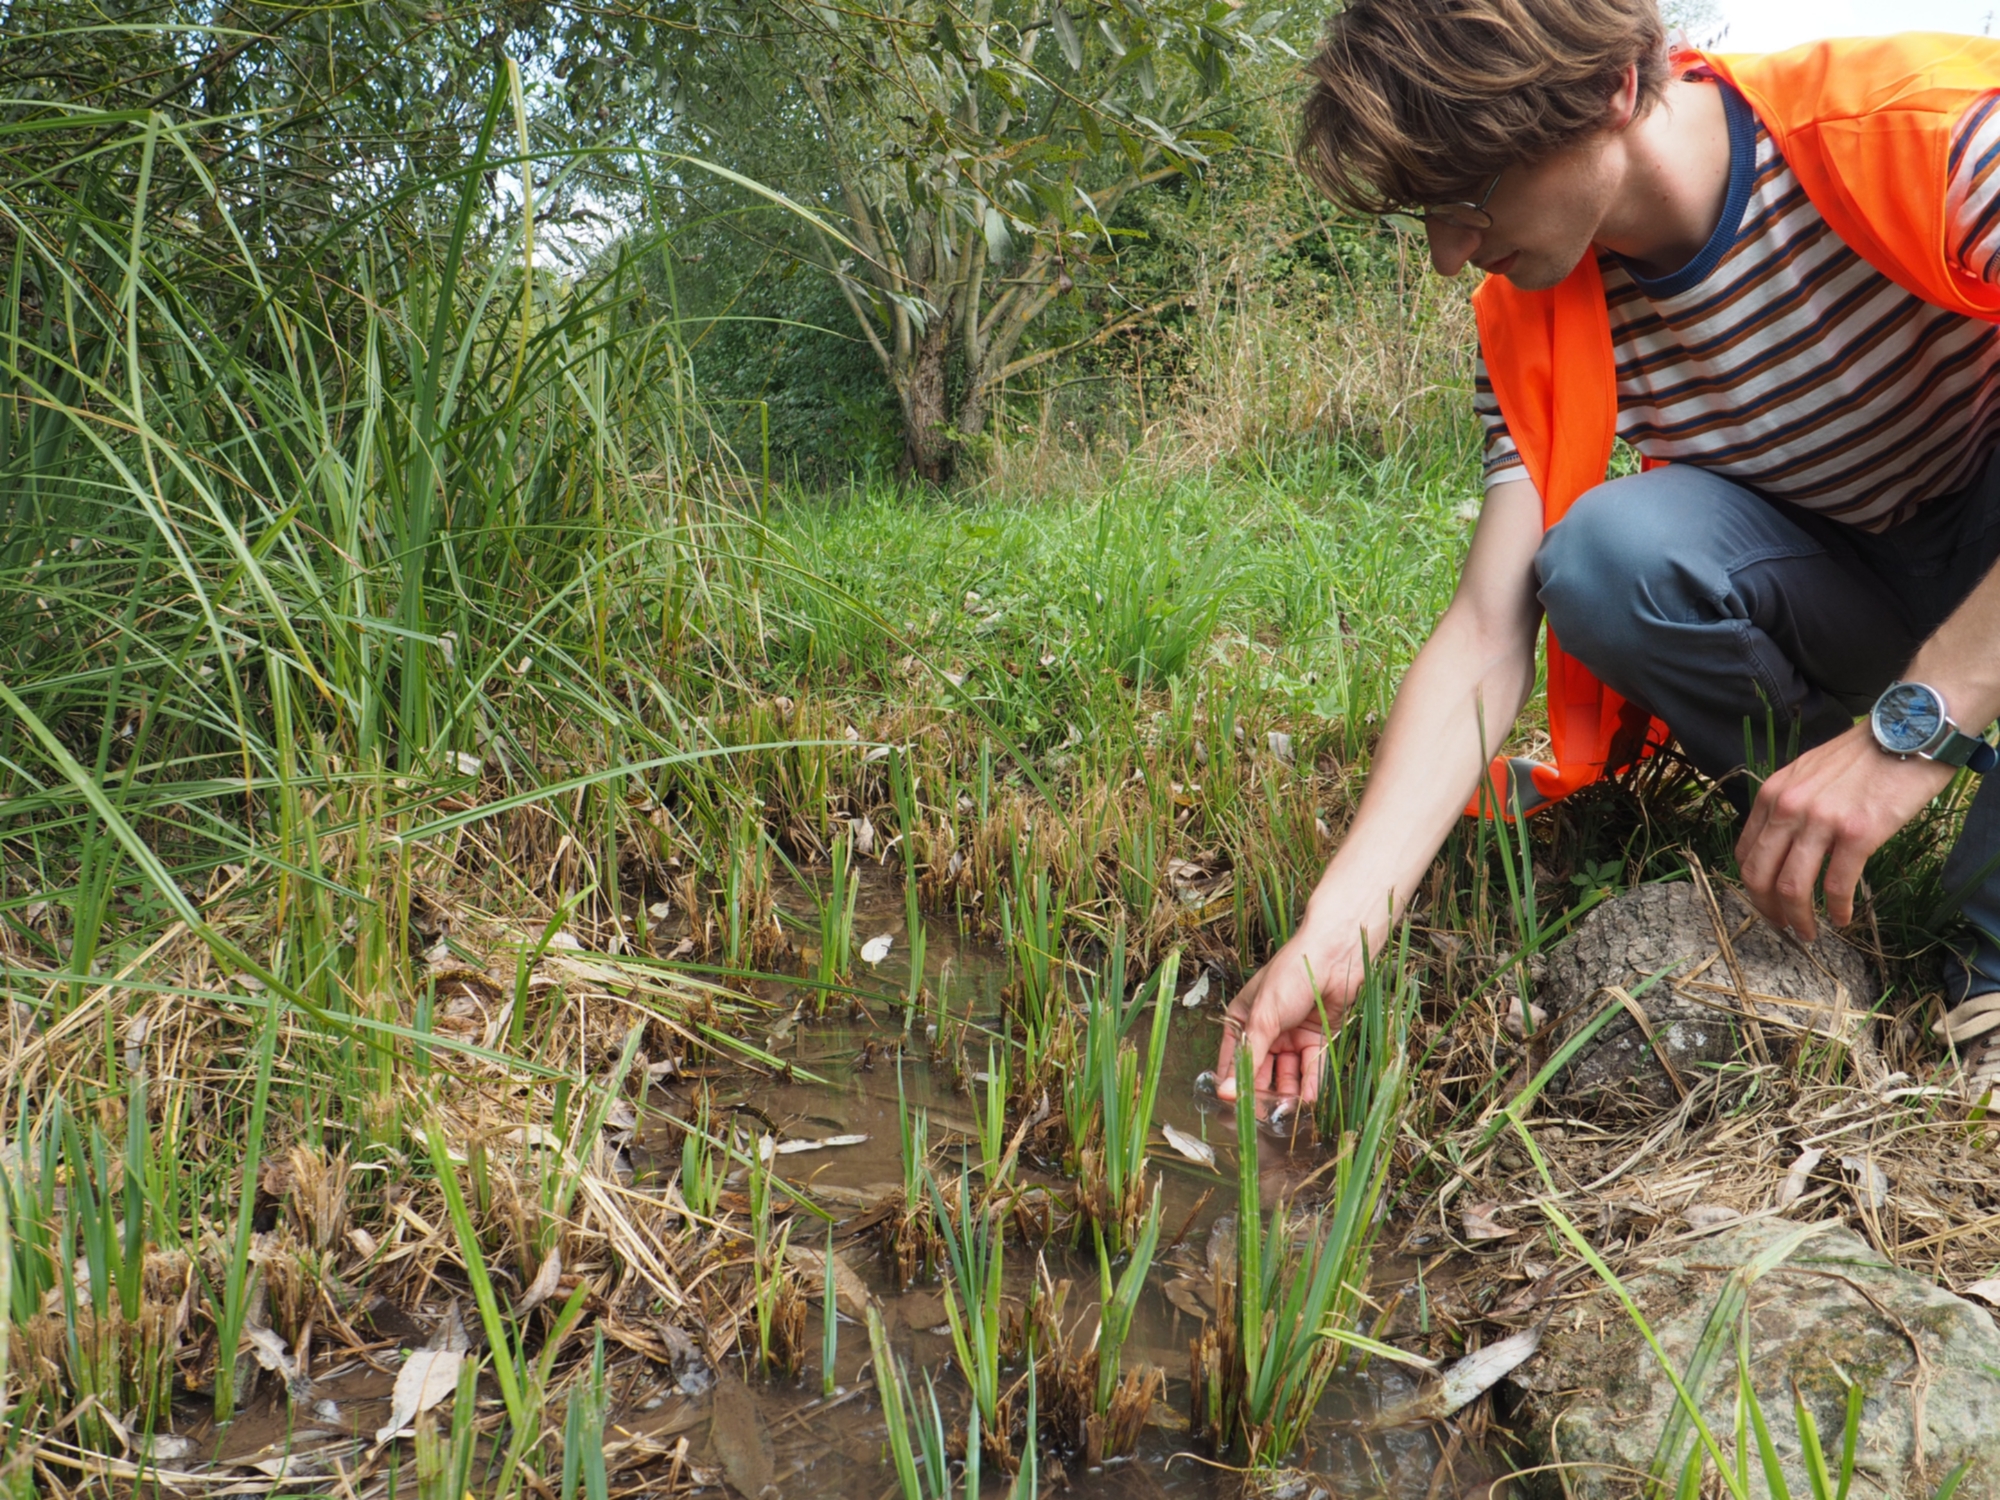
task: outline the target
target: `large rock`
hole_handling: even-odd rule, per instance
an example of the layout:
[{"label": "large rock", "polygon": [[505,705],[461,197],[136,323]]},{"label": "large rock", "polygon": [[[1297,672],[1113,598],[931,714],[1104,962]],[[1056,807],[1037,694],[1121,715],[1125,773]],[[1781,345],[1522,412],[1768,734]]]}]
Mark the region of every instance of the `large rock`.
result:
[{"label": "large rock", "polygon": [[[1973,1463],[1957,1491],[1959,1500],[2000,1498],[2000,1334],[1988,1312],[1882,1260],[1857,1235],[1838,1227],[1823,1230],[1747,1286],[1750,1378],[1795,1497],[1810,1495],[1792,1403],[1796,1387],[1810,1409],[1836,1476],[1846,1403],[1844,1375],[1865,1392],[1854,1495],[1929,1497],[1962,1460]],[[1531,1392],[1524,1413],[1539,1462],[1563,1462],[1573,1500],[1598,1500],[1639,1492],[1677,1398],[1657,1359],[1613,1296],[1603,1291],[1578,1307],[1557,1312],[1537,1357],[1513,1377]],[[1731,1275],[1801,1226],[1764,1219],[1685,1246],[1624,1279],[1674,1367],[1684,1375]],[[1733,1325],[1697,1394],[1706,1421],[1727,1454],[1732,1446],[1739,1381]],[[1752,1448],[1753,1494],[1765,1493],[1760,1464]]]},{"label": "large rock", "polygon": [[[1746,1041],[1734,976],[1722,954],[1708,905],[1695,884],[1676,882],[1641,886],[1599,906],[1579,923],[1576,933],[1550,954],[1535,997],[1553,1020],[1547,1036],[1552,1050],[1599,1013],[1612,985],[1631,993],[1666,965],[1678,966],[1638,999],[1654,1035],[1650,1043],[1632,1016],[1623,1012],[1607,1023],[1553,1083],[1552,1093],[1573,1106],[1654,1111],[1676,1104],[1681,1092],[1658,1056],[1664,1050],[1682,1087],[1693,1087],[1712,1068],[1741,1056]],[[1790,1057],[1805,1029],[1842,1037],[1848,1045],[1871,1051],[1865,1018],[1881,991],[1863,955],[1824,927],[1811,946],[1776,932],[1735,889],[1716,887],[1718,906],[1768,1054],[1777,1061]]]}]

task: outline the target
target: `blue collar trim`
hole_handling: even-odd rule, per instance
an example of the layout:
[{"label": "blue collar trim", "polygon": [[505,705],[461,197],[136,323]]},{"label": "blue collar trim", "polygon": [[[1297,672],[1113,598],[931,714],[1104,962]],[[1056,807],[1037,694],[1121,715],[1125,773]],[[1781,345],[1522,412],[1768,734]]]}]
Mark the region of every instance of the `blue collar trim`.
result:
[{"label": "blue collar trim", "polygon": [[1699,253],[1679,270],[1657,279],[1644,276],[1623,256],[1614,256],[1643,294],[1656,301],[1682,294],[1697,286],[1713,271],[1738,238],[1756,176],[1757,119],[1739,92],[1728,84],[1719,82],[1730,139],[1730,174],[1726,200],[1718,224]]}]

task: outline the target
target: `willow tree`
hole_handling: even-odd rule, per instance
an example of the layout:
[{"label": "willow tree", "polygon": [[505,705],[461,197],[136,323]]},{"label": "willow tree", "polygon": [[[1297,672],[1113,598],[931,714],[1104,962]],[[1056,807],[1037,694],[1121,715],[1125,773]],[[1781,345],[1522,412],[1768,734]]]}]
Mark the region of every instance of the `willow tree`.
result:
[{"label": "willow tree", "polygon": [[[966,438],[982,432],[1001,382],[1074,346],[1024,349],[1024,337],[1054,300],[1116,260],[1115,210],[1130,195],[1199,168],[1236,141],[1214,125],[1227,105],[1233,69],[1273,48],[1284,10],[1218,0],[839,0],[740,0],[681,13],[652,12],[650,38],[626,31],[624,70],[584,75],[594,90],[629,87],[634,65],[670,100],[671,129],[689,137],[689,147],[819,208],[832,227],[804,251],[834,278],[900,404],[908,471],[929,481],[950,476]],[[1098,340],[1159,310],[1127,304],[1083,335]],[[620,55],[597,29],[594,58]]]}]

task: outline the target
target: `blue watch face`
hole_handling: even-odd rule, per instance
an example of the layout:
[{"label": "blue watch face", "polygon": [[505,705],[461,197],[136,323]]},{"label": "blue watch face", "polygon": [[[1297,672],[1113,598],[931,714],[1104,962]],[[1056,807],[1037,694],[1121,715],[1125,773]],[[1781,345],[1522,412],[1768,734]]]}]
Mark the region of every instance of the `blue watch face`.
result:
[{"label": "blue watch face", "polygon": [[1912,754],[1920,750],[1936,736],[1943,723],[1944,708],[1936,693],[1921,683],[1901,683],[1893,686],[1882,695],[1870,716],[1877,740],[1887,749],[1897,754]]}]

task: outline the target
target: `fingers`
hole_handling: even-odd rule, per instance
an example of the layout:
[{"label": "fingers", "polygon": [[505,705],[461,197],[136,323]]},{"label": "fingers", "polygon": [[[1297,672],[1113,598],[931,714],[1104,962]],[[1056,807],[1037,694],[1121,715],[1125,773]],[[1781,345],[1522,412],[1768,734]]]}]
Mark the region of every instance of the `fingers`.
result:
[{"label": "fingers", "polygon": [[[1236,1071],[1238,1046],[1248,1035],[1257,1000],[1263,986],[1264,971],[1260,970],[1242,988],[1226,1010],[1215,1070],[1218,1098],[1225,1102],[1233,1102],[1237,1096]],[[1253,1075],[1263,1061],[1256,1040],[1251,1040]]]},{"label": "fingers", "polygon": [[1849,837],[1840,838],[1834,845],[1824,876],[1823,884],[1828,919],[1835,927],[1844,927],[1854,919],[1855,894],[1868,857],[1873,851],[1865,840]]},{"label": "fingers", "polygon": [[1314,1030],[1302,1038],[1298,1054],[1300,1074],[1299,1096],[1301,1103],[1310,1104],[1316,1099],[1320,1090],[1326,1055],[1326,1039],[1322,1033]]},{"label": "fingers", "polygon": [[1817,826],[1809,826],[1795,835],[1773,885],[1782,925],[1807,942],[1814,941],[1816,933],[1813,893],[1832,841],[1830,834]]},{"label": "fingers", "polygon": [[1273,1053],[1275,1091],[1280,1097],[1296,1099],[1300,1093],[1301,1059],[1299,1052],[1288,1050],[1280,1050]]}]

